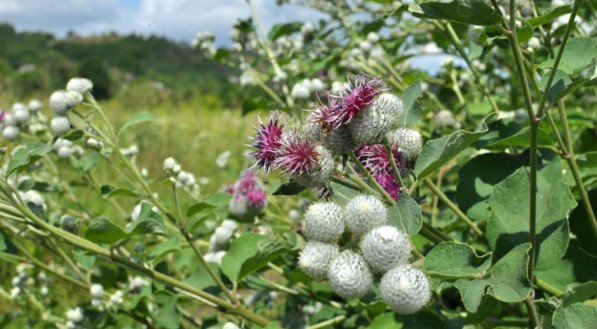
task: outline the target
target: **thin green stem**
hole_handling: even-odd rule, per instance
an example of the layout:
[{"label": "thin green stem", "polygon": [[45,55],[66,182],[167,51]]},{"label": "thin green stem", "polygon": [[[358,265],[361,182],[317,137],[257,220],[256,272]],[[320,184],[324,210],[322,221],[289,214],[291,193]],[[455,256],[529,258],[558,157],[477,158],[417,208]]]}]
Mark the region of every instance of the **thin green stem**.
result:
[{"label": "thin green stem", "polygon": [[378,193],[383,197],[386,202],[390,204],[394,204],[395,202],[394,200],[387,192],[377,181],[371,174],[358,159],[354,152],[349,152],[349,157],[351,160],[367,178],[370,182],[377,190]]},{"label": "thin green stem", "polygon": [[555,58],[552,67],[550,71],[549,76],[542,95],[537,115],[539,118],[543,118],[544,111],[546,111],[546,107],[548,92],[552,85],[557,69],[559,65],[568,40],[571,33],[574,22],[580,6],[583,0],[575,0],[573,6],[565,31],[562,41]]},{"label": "thin green stem", "polygon": [[424,178],[423,182],[433,193],[453,211],[457,216],[460,219],[479,237],[483,237],[483,233],[471,219],[459,209],[459,207],[450,200],[429,178]]},{"label": "thin green stem", "polygon": [[395,159],[393,155],[393,152],[390,146],[386,144],[385,143],[384,146],[387,155],[390,162],[391,168],[394,175],[401,188],[406,188],[406,187],[401,177],[400,172],[397,166]]},{"label": "thin green stem", "polygon": [[309,326],[305,329],[319,329],[329,327],[338,324],[342,322],[346,319],[346,315],[341,315],[335,317],[331,319],[326,320],[311,326]]},{"label": "thin green stem", "polygon": [[531,329],[532,328],[536,328],[539,326],[540,322],[538,315],[538,313],[534,304],[532,293],[530,296],[525,299],[525,305],[529,314],[529,320]]},{"label": "thin green stem", "polygon": [[230,291],[223,282],[219,276],[214,273],[209,265],[205,259],[203,254],[200,250],[194,243],[190,235],[186,230],[183,214],[181,209],[176,186],[172,184],[174,198],[175,202],[179,215],[179,221],[178,225],[180,233],[183,235],[187,242],[191,247],[196,255],[199,261],[206,270],[210,276],[218,286],[229,299],[232,303],[236,305],[238,304],[238,300]]}]

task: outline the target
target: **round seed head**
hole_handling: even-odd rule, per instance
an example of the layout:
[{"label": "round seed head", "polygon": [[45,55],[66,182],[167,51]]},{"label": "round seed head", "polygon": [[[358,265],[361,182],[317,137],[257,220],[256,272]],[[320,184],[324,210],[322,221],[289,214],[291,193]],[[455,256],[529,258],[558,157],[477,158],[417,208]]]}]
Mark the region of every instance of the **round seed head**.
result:
[{"label": "round seed head", "polygon": [[312,278],[318,280],[323,280],[327,278],[328,271],[331,261],[339,255],[339,247],[335,244],[331,244],[318,241],[309,241],[300,253],[298,265],[304,272]]},{"label": "round seed head", "polygon": [[361,249],[363,256],[374,271],[381,272],[386,271],[400,264],[406,264],[410,255],[411,247],[407,236],[392,226],[386,225],[372,229],[365,235],[361,243]]},{"label": "round seed head", "polygon": [[67,112],[69,108],[69,100],[68,102],[69,97],[67,96],[67,92],[63,90],[59,90],[52,93],[49,100],[49,104],[53,111],[57,114],[63,114]]},{"label": "round seed head", "polygon": [[380,290],[382,298],[392,310],[400,314],[412,314],[417,312],[423,308],[429,301],[431,296],[429,281],[423,272],[407,264],[403,265],[399,265],[386,273],[381,280],[380,285]]},{"label": "round seed head", "polygon": [[366,262],[362,256],[352,251],[348,250],[343,252],[331,262],[328,274],[329,281],[332,288],[338,295],[346,299],[355,298],[360,298],[369,292],[373,283],[373,276]]},{"label": "round seed head", "polygon": [[92,284],[90,288],[90,293],[93,298],[97,299],[101,299],[104,291],[103,288],[104,287],[100,284]]},{"label": "round seed head", "polygon": [[[13,107],[13,112],[14,118],[18,123],[22,123],[27,121],[28,120],[30,116],[29,111],[24,105],[20,103],[16,103]],[[14,107],[18,104],[21,106]]]},{"label": "round seed head", "polygon": [[93,84],[90,80],[85,78],[76,77],[71,79],[68,81],[66,88],[69,91],[74,91],[79,93],[82,94],[86,92],[91,90],[93,88]]},{"label": "round seed head", "polygon": [[233,235],[233,230],[230,230],[232,229],[226,227],[220,226],[215,230],[214,234],[215,238],[214,240],[217,245],[225,245],[229,242]]},{"label": "round seed head", "polygon": [[8,140],[13,140],[17,138],[19,134],[19,130],[17,127],[13,126],[5,126],[3,130],[2,131],[2,137]]},{"label": "round seed head", "polygon": [[389,93],[385,93],[377,97],[369,107],[355,116],[350,126],[352,135],[356,144],[372,144],[381,142],[385,134],[398,125],[398,118],[403,114],[404,110],[403,104],[399,97]]},{"label": "round seed head", "polygon": [[307,239],[325,242],[336,242],[341,236],[344,231],[344,212],[342,208],[333,202],[319,202],[310,206],[305,214],[305,220],[303,226],[303,233]]},{"label": "round seed head", "polygon": [[28,105],[28,109],[33,112],[36,112],[42,109],[43,105],[42,102],[36,99],[32,100],[31,100]]},{"label": "round seed head", "polygon": [[387,223],[387,210],[383,203],[380,200],[373,196],[367,195],[361,195],[353,198],[345,207],[345,221],[346,225],[350,231],[356,234],[363,234],[376,227],[384,225]]},{"label": "round seed head", "polygon": [[82,103],[83,99],[83,97],[81,93],[74,91],[67,91],[66,94],[66,103],[68,108],[71,108]]},{"label": "round seed head", "polygon": [[2,119],[1,121],[0,119],[0,123],[3,123],[5,127],[8,126],[15,126],[17,125],[17,121],[13,114],[10,113],[0,112],[1,113],[3,114]]},{"label": "round seed head", "polygon": [[69,118],[66,116],[57,116],[52,118],[50,123],[51,129],[54,134],[58,136],[66,134],[70,129],[71,126]]},{"label": "round seed head", "polygon": [[410,159],[414,159],[418,155],[422,148],[422,139],[421,135],[418,131],[414,129],[404,128],[399,128],[387,134],[388,141],[392,147],[396,147],[401,152],[406,155],[406,157]]}]

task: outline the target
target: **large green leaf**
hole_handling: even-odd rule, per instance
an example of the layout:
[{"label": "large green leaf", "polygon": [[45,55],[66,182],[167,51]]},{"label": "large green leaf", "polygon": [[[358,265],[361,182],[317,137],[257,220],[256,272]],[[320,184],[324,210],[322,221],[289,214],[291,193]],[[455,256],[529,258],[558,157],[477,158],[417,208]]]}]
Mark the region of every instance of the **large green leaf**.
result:
[{"label": "large green leaf", "polygon": [[[558,69],[568,74],[571,74],[582,70],[591,64],[593,60],[597,57],[597,37],[575,37],[569,39],[563,53],[559,64]],[[539,64],[539,67],[545,69],[549,69],[553,66],[554,59],[549,59]]]},{"label": "large green leaf", "polygon": [[484,26],[487,25],[493,25],[499,22],[501,18],[491,5],[482,0],[454,0],[450,3],[433,1],[420,3],[420,9],[413,5],[409,8],[413,15],[422,18],[443,19],[467,24]]},{"label": "large green leaf", "polygon": [[178,310],[177,306],[178,300],[178,296],[165,291],[155,293],[154,297],[159,308],[155,314],[155,319],[157,327],[161,328],[172,329],[180,328],[181,326],[182,316]]},{"label": "large green leaf", "polygon": [[491,253],[479,256],[475,252],[471,247],[463,243],[451,242],[443,242],[434,247],[425,257],[424,266],[424,271],[430,275],[445,278],[460,278],[473,277],[486,271],[491,265],[492,257]]},{"label": "large green leaf", "polygon": [[155,115],[149,112],[143,111],[144,112],[140,112],[136,113],[130,117],[127,121],[121,128],[118,133],[119,137],[123,132],[132,127],[141,123],[153,121],[154,121],[158,118]]},{"label": "large green leaf", "polygon": [[452,284],[458,289],[460,293],[462,301],[467,311],[472,313],[476,313],[479,307],[481,300],[485,293],[486,288],[490,285],[488,282],[481,280],[471,280],[459,279]]},{"label": "large green leaf", "polygon": [[33,163],[40,159],[52,150],[52,144],[50,143],[33,142],[25,145],[17,147],[13,152],[14,155],[12,157],[8,162],[7,171],[6,170],[7,176],[15,172],[20,172],[26,168]]},{"label": "large green leaf", "polygon": [[547,13],[537,17],[529,18],[528,22],[532,27],[536,27],[542,25],[552,22],[560,16],[570,13],[572,7],[570,5],[557,7],[553,9]]},{"label": "large green leaf", "polygon": [[421,120],[422,116],[422,110],[420,105],[416,100],[422,95],[421,82],[417,81],[409,86],[405,91],[402,97],[403,104],[404,108],[404,113],[399,119],[399,125],[402,127],[406,127],[411,126],[417,124]]},{"label": "large green leaf", "polygon": [[463,130],[459,130],[447,136],[436,139],[430,140],[426,142],[417,158],[414,170],[414,172],[419,179],[423,178],[429,175],[446,163],[489,131],[489,127],[495,122],[497,115],[494,112],[486,117],[476,130],[472,132]]},{"label": "large green leaf", "polygon": [[394,206],[390,207],[388,212],[389,222],[392,225],[411,236],[417,234],[422,227],[423,219],[421,208],[417,202],[405,193],[402,193]]},{"label": "large green leaf", "polygon": [[514,303],[522,301],[527,298],[531,291],[531,284],[528,279],[527,274],[527,269],[529,258],[530,243],[524,243],[515,247],[494,265],[489,269],[487,282],[491,284],[488,289],[488,293],[501,301],[508,303]]},{"label": "large green leaf", "polygon": [[85,233],[85,238],[93,242],[110,244],[122,239],[128,235],[123,231],[120,227],[104,216],[100,216],[90,220],[87,231]]},{"label": "large green leaf", "polygon": [[576,243],[572,241],[563,259],[553,266],[547,269],[535,271],[535,276],[546,284],[560,290],[564,290],[568,285],[577,282],[586,282],[597,278],[597,258],[578,247]]},{"label": "large green leaf", "polygon": [[553,314],[553,329],[592,329],[597,328],[597,306],[580,303],[575,303],[565,307],[559,306]]},{"label": "large green leaf", "polygon": [[[537,248],[535,252],[537,256],[536,270],[546,269],[558,263],[565,254],[569,238],[569,232],[567,219],[572,209],[577,205],[563,177],[561,162],[557,157],[546,167],[538,172],[537,179],[537,208],[536,228]],[[526,168],[520,168],[503,181],[496,185],[490,199],[490,205],[492,210],[487,227],[487,239],[494,251],[499,255],[503,255],[516,246],[529,240],[529,203],[530,193],[528,172]]]},{"label": "large green leaf", "polygon": [[245,276],[261,268],[284,252],[288,250],[286,245],[263,235],[252,233],[248,233],[233,241],[228,251],[222,260],[221,268],[223,273],[232,281],[239,281]]}]

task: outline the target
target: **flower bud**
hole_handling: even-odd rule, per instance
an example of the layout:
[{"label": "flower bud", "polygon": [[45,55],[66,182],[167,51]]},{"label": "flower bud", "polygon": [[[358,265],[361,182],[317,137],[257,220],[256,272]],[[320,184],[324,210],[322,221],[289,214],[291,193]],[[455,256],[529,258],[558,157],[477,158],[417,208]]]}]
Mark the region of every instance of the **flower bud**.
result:
[{"label": "flower bud", "polygon": [[413,314],[420,310],[429,302],[431,295],[429,281],[423,272],[407,264],[403,265],[399,265],[386,273],[381,280],[380,285],[380,290],[382,298],[389,307],[394,311],[400,314]]},{"label": "flower bud", "polygon": [[309,241],[300,253],[298,265],[304,272],[312,278],[318,280],[323,280],[327,278],[328,271],[331,261],[339,255],[339,249],[337,245],[316,241]]},{"label": "flower bud", "polygon": [[67,91],[73,91],[82,94],[86,92],[91,90],[93,88],[93,84],[90,80],[85,78],[76,77],[69,80],[66,87]]},{"label": "flower bud", "polygon": [[303,226],[303,233],[307,239],[325,242],[336,242],[341,236],[344,231],[344,212],[340,206],[332,202],[320,202],[314,204],[309,207],[305,214],[305,220]]},{"label": "flower bud", "polygon": [[385,134],[398,125],[398,119],[404,114],[404,107],[400,98],[390,93],[385,93],[378,96],[366,110],[360,112],[353,120],[350,125],[352,135],[356,144],[374,144],[380,142],[383,138]]},{"label": "flower bud", "polygon": [[367,195],[361,195],[353,198],[345,207],[345,219],[346,225],[350,231],[356,234],[363,234],[376,227],[384,225],[387,223],[387,210],[383,203],[380,200],[373,196]]},{"label": "flower bud", "polygon": [[102,285],[100,284],[92,284],[90,288],[90,293],[93,299],[100,299],[104,296],[103,295],[104,290]]},{"label": "flower bud", "polygon": [[328,274],[329,281],[332,288],[338,295],[346,299],[355,298],[360,298],[369,292],[373,283],[373,276],[366,262],[361,255],[349,250],[343,252],[331,262]]},{"label": "flower bud", "polygon": [[418,131],[414,129],[404,128],[399,128],[387,134],[387,139],[389,143],[392,147],[396,147],[401,152],[405,154],[407,158],[414,159],[418,155],[422,148],[422,139],[421,135]]},{"label": "flower bud", "polygon": [[16,139],[19,135],[19,130],[17,127],[11,126],[5,126],[2,131],[2,137],[8,140],[12,140]]},{"label": "flower bud", "polygon": [[410,255],[411,247],[407,236],[392,226],[387,225],[375,228],[368,232],[364,237],[361,243],[361,250],[364,258],[368,263],[372,269],[378,272],[384,272],[400,264],[406,264]]},{"label": "flower bud", "polygon": [[71,126],[69,118],[66,116],[57,116],[52,118],[50,124],[52,132],[56,135],[59,136],[66,134],[70,129]]}]

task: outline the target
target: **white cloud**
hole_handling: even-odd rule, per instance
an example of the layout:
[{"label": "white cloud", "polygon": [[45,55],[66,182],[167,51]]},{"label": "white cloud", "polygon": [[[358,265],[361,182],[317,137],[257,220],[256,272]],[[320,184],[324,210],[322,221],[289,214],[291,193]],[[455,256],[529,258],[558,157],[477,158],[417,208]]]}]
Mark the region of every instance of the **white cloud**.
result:
[{"label": "white cloud", "polygon": [[[248,18],[251,11],[245,0],[135,0],[139,2],[131,5],[131,0],[127,3],[123,0],[62,0],[58,1],[38,0],[1,0],[0,5],[0,21],[7,21],[15,25],[18,30],[45,30],[63,37],[68,30],[73,30],[79,34],[99,33],[113,31],[125,33],[134,32],[147,35],[152,34],[164,35],[179,40],[191,41],[198,31],[211,31],[216,35],[218,44],[229,44],[228,33],[238,18]],[[258,13],[266,30],[276,23],[300,20],[315,20],[324,16],[304,7],[290,6],[277,7],[274,0],[253,0]]]}]

